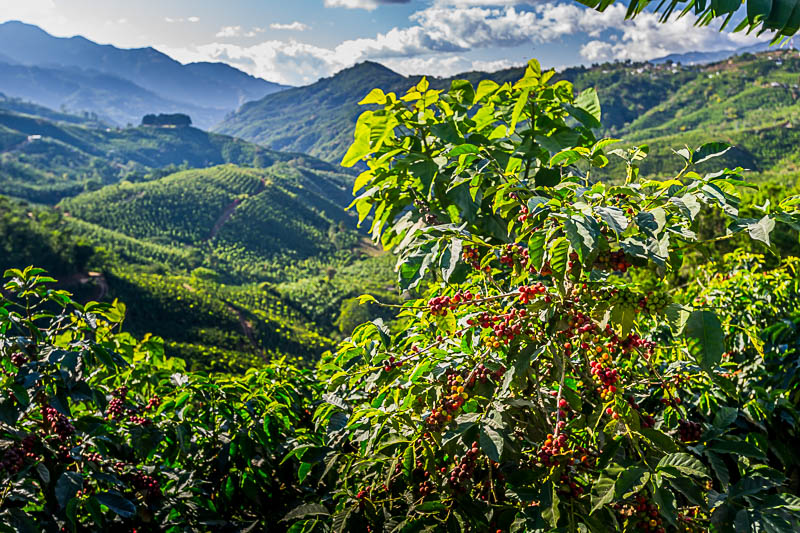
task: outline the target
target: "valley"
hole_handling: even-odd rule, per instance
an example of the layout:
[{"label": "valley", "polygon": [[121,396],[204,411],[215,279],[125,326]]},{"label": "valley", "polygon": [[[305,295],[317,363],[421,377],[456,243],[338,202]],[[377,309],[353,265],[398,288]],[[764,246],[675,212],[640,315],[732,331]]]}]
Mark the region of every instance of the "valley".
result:
[{"label": "valley", "polygon": [[[84,281],[69,288],[88,298],[98,294],[130,304],[127,325],[136,334],[152,333],[166,339],[168,350],[200,368],[243,370],[265,359],[286,355],[312,360],[331,347],[357,317],[382,312],[374,306],[354,306],[354,298],[366,292],[388,301],[399,301],[393,286],[392,258],[371,247],[353,212],[347,210],[357,172],[337,165],[351,140],[365,85],[401,93],[422,78],[402,76],[376,63],[365,62],[305,87],[284,88],[244,104],[209,131],[194,127],[118,126],[119,120],[94,111],[75,114],[45,107],[50,100],[30,88],[14,89],[14,79],[6,77],[0,91],[24,92],[37,103],[9,96],[0,97],[0,187],[5,195],[33,204],[7,203],[10,219],[29,218],[28,234],[51,232],[49,251],[32,250],[22,256],[63,278]],[[600,91],[605,135],[651,147],[642,170],[662,176],[678,171],[681,161],[670,152],[674,146],[699,144],[709,134],[736,147],[722,157],[728,166],[748,168],[750,179],[798,187],[798,83],[800,56],[792,49],[735,56],[716,63],[686,66],[670,63],[611,63],[566,69],[553,78],[571,81],[578,90],[593,87]],[[431,87],[445,89],[456,79],[503,83],[521,76],[521,68],[492,72],[470,72],[451,78],[430,78]],[[69,47],[86,47],[114,77],[112,56],[135,62],[149,53],[103,49],[71,41]],[[612,181],[623,172],[621,162],[613,159],[599,174]],[[130,113],[168,109],[145,99],[142,107],[124,106]],[[9,31],[29,32],[28,39],[48,39],[28,29],[0,26],[0,42]],[[207,94],[178,109],[195,117],[192,106],[208,104]],[[2,263],[7,267],[20,264],[19,252]],[[156,79],[144,76],[146,90],[157,89]],[[792,236],[778,240],[793,249]],[[27,55],[13,66],[37,59]],[[87,276],[88,271],[102,272],[102,278]],[[163,69],[178,68],[166,61]]]}]

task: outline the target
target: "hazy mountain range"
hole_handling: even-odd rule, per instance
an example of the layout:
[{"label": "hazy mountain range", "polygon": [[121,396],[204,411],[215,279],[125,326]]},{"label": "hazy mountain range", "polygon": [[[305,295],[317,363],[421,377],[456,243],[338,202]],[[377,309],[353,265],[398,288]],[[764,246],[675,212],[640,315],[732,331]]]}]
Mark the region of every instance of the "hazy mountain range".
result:
[{"label": "hazy mountain range", "polygon": [[[364,83],[393,91],[420,77],[405,77],[376,63],[367,62],[306,86],[283,91],[288,87],[252,76],[226,64],[204,62],[183,64],[152,48],[123,49],[108,45],[101,45],[79,36],[67,38],[54,37],[36,26],[14,21],[0,24],[0,93],[72,113],[93,112],[102,120],[113,125],[137,124],[145,113],[188,113],[198,127],[241,136],[256,142],[264,142],[272,148],[302,151],[323,157],[340,151],[349,140],[338,125],[352,123],[358,112],[354,104]],[[675,54],[652,60],[653,65],[670,61],[687,65],[696,65],[719,61],[740,53],[762,51],[766,44],[734,50]],[[492,78],[517,77],[519,68],[490,74]],[[457,76],[477,80],[489,77],[489,73],[468,73]],[[562,72],[563,78],[580,71],[580,67]],[[334,131],[320,136],[321,128],[331,125]],[[439,80],[439,85],[446,86],[451,78]],[[287,120],[287,105],[293,116]]]},{"label": "hazy mountain range", "polygon": [[188,112],[198,126],[208,128],[244,102],[281,90],[284,86],[251,76],[224,63],[192,63],[184,65],[153,48],[122,49],[109,45],[100,45],[80,36],[65,38],[54,37],[36,26],[12,21],[0,25],[0,90],[9,96],[21,97],[55,108],[64,107],[72,111],[92,111],[117,124],[136,123],[146,112]]}]

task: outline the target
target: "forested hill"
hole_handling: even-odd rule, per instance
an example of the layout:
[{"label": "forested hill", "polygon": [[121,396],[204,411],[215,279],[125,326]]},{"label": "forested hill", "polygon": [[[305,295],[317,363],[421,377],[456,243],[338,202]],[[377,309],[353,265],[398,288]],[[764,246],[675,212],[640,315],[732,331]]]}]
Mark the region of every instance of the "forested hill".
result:
[{"label": "forested hill", "polygon": [[276,152],[245,141],[188,127],[180,128],[141,127],[125,128],[93,127],[66,122],[59,114],[37,106],[16,103],[12,106],[0,101],[0,189],[3,193],[36,202],[54,204],[61,199],[123,180],[138,181],[152,179],[182,168],[199,168],[228,163],[265,168],[279,162],[289,162],[312,170],[336,171],[335,166],[306,155]]},{"label": "forested hill", "polygon": [[[592,86],[598,90],[603,108],[603,122],[606,134],[627,139],[635,130],[637,139],[696,130],[700,132],[724,119],[715,129],[728,125],[741,105],[745,105],[743,112],[752,113],[755,105],[765,106],[764,121],[794,112],[793,86],[800,70],[796,51],[791,49],[741,55],[721,62],[700,66],[683,66],[670,63],[612,63],[566,69],[555,77],[572,81],[578,91]],[[374,86],[387,91],[404,92],[420,77],[404,77],[378,64],[366,62],[310,85],[280,92],[246,104],[216,127],[216,131],[244,138],[277,149],[302,151],[337,163],[351,141],[354,124],[360,111],[357,102]],[[469,72],[450,78],[428,78],[434,88],[447,88],[453,79],[465,78],[475,83],[483,79],[491,79],[500,83],[519,79],[523,68],[512,68],[493,73]],[[689,116],[689,109],[698,109],[707,102],[713,104],[702,112]],[[648,117],[656,119],[661,126],[656,130]]]}]

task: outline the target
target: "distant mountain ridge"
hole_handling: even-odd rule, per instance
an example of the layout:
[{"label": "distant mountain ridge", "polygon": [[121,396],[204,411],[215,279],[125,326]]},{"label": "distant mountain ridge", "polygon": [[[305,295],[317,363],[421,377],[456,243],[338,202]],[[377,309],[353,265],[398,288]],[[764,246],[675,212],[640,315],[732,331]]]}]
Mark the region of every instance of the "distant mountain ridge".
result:
[{"label": "distant mountain ridge", "polygon": [[696,51],[684,53],[676,53],[650,60],[649,62],[653,64],[661,64],[670,61],[687,65],[701,65],[725,60],[737,55],[748,53],[757,53],[766,51],[776,47],[771,47],[768,41],[748,46],[732,49],[708,52]]},{"label": "distant mountain ridge", "polygon": [[[254,77],[224,63],[193,63],[185,65],[152,48],[123,49],[110,45],[100,45],[80,36],[66,38],[54,37],[35,25],[13,21],[0,24],[0,63],[4,63],[0,78],[0,90],[12,96],[26,97],[25,91],[29,90],[31,99],[51,107],[59,107],[63,104],[73,110],[92,111],[108,116],[116,114],[115,123],[134,122],[132,112],[120,119],[127,111],[126,97],[143,105],[135,105],[135,114],[150,104],[149,112],[183,111],[192,114],[199,126],[208,127],[245,102],[282,90],[285,86]],[[74,85],[74,92],[49,96],[48,100],[36,100],[36,96],[49,91],[47,87],[52,77],[57,77],[61,85]],[[110,102],[106,93],[111,85],[125,87],[119,102]],[[17,83],[12,88],[7,85],[9,72],[23,73],[16,77]],[[102,95],[96,100],[91,97],[94,92]],[[8,65],[16,65],[17,69],[12,71]]]},{"label": "distant mountain ridge", "polygon": [[[367,61],[341,71],[331,77],[324,78],[308,86],[291,88],[244,105],[213,129],[218,132],[246,139],[276,150],[300,151],[330,161],[338,161],[352,141],[352,133],[358,116],[363,109],[357,104],[372,87],[401,94],[420,80],[422,76],[403,76],[377,63]],[[608,68],[573,67],[557,74],[556,78],[570,80],[579,89],[596,86],[605,100],[604,123],[609,128],[620,128],[642,110],[658,104],[682,81],[680,76],[664,79],[655,79],[648,75],[631,78],[620,71],[622,64],[609,64]],[[514,82],[521,78],[525,67],[513,67],[492,73],[475,71],[463,73],[447,78],[427,77],[432,88],[447,89],[454,79],[467,79],[475,85],[487,78],[499,83]]]}]

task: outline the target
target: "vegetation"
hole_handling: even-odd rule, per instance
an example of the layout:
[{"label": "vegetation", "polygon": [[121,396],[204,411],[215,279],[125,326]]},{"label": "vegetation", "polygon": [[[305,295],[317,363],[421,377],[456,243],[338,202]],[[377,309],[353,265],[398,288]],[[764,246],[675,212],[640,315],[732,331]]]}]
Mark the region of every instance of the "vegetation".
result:
[{"label": "vegetation", "polygon": [[[709,130],[727,139],[727,130],[741,131],[741,135],[732,140],[739,141],[769,126],[777,129],[796,120],[798,62],[796,49],[777,49],[756,55],[747,54],[707,66],[690,66],[667,63],[609,63],[569,68],[554,75],[554,79],[571,81],[578,91],[593,87],[599,92],[604,111],[603,120],[604,134],[642,143],[671,134],[687,133],[706,140]],[[339,160],[349,146],[349,135],[359,115],[357,103],[365,94],[364,86],[375,86],[387,92],[398,92],[419,81],[419,77],[403,77],[379,65],[367,62],[343,71],[309,86],[286,90],[245,105],[218,126],[219,131],[266,145],[274,149],[303,151],[327,160]],[[467,79],[475,85],[487,78],[499,83],[516,81],[523,73],[524,67],[502,70],[494,73],[472,72],[448,79],[430,78],[429,83],[436,89],[447,89],[454,79]],[[767,139],[742,148],[757,165],[748,168],[760,170],[766,166],[759,158],[779,152],[780,148]],[[662,142],[665,147],[682,146],[682,139],[673,139],[674,143]]]},{"label": "vegetation", "polygon": [[[780,343],[797,335],[793,324],[769,331],[775,320],[790,319],[798,291],[795,260],[767,276],[739,268],[721,283],[715,267],[705,267],[717,280],[705,285],[689,280],[689,291],[675,290],[687,249],[705,247],[726,235],[700,241],[696,230],[707,212],[722,211],[732,231],[743,231],[767,246],[776,223],[798,224],[797,196],[781,202],[757,219],[741,218],[739,188],[746,184],[737,170],[700,174],[694,169],[726,148],[716,143],[678,153],[685,165],[675,178],[661,182],[640,176],[638,149],[609,151],[614,142],[593,137],[601,113],[593,90],[574,97],[568,82],[547,83],[552,74],[531,61],[524,77],[515,84],[456,82],[446,94],[430,88],[424,79],[401,98],[376,89],[363,100],[381,107],[362,113],[345,164],[364,158],[369,168],[355,182],[361,194],[352,202],[362,218],[373,211],[372,228],[383,244],[397,250],[400,286],[421,293],[401,306],[402,331],[391,336],[379,322],[362,325],[319,370],[328,382],[327,404],[317,409],[316,419],[327,431],[326,473],[334,501],[330,523],[333,530],[632,531],[767,529],[790,532],[799,526],[796,452],[783,444],[797,438],[792,398],[797,383],[783,372],[776,381],[772,365],[791,365],[795,354]],[[627,178],[617,186],[593,180],[593,168],[606,166],[611,155],[626,161]],[[758,294],[765,290],[776,292],[761,315]],[[322,521],[307,516],[296,529],[312,529]]]},{"label": "vegetation", "polygon": [[142,126],[162,126],[187,127],[192,124],[191,118],[187,115],[179,113],[172,114],[160,114],[156,115],[152,114],[145,115],[142,119]]},{"label": "vegetation", "polygon": [[165,356],[162,341],[147,336],[141,341],[117,331],[124,312],[122,304],[74,304],[65,293],[48,288],[49,279],[36,269],[7,272],[0,322],[4,391],[0,409],[3,436],[2,469],[4,488],[0,510],[0,527],[5,531],[65,530],[98,531],[120,528],[143,531],[234,530],[268,524],[263,501],[270,501],[268,516],[284,514],[305,496],[305,490],[293,481],[300,461],[283,457],[299,442],[315,442],[309,404],[319,387],[308,373],[280,358],[235,378],[187,372],[182,361]]},{"label": "vegetation", "polygon": [[[696,25],[707,26],[713,22],[720,24],[720,31],[724,30],[732,20],[737,21],[734,31],[774,31],[774,41],[778,41],[785,37],[794,35],[800,28],[800,3],[791,0],[787,2],[751,0],[720,3],[707,3],[703,0],[672,0],[668,2],[661,2],[655,8],[655,12],[660,14],[660,22],[667,22],[673,14],[677,16],[684,16],[690,13],[697,17]],[[634,18],[650,6],[650,0],[638,0],[627,4],[626,19]],[[615,0],[578,0],[585,5],[603,11],[613,4]]]},{"label": "vegetation", "polygon": [[53,204],[64,198],[125,180],[133,182],[152,180],[185,168],[200,168],[228,163],[267,169],[280,162],[299,166],[310,171],[322,170],[335,173],[333,166],[303,155],[274,152],[241,140],[205,132],[191,127],[175,128],[160,128],[144,127],[117,129],[80,126],[4,110],[0,107],[0,184],[6,194],[38,203]]},{"label": "vegetation", "polygon": [[[387,260],[336,224],[301,226],[266,209],[328,213],[322,184],[337,177],[324,168],[312,177],[300,165],[279,162],[264,170],[224,166],[109,187],[64,202],[60,211],[43,209],[21,217],[22,207],[9,202],[8,231],[33,234],[45,227],[65,229],[37,246],[69,249],[91,227],[155,258],[160,254],[177,264],[132,266],[95,246],[87,261],[106,266],[103,279],[113,303],[76,303],[39,269],[9,270],[0,303],[0,359],[6,387],[0,401],[2,468],[6,483],[0,513],[5,530],[148,530],[409,531],[794,531],[800,528],[797,361],[800,345],[798,258],[774,259],[770,270],[763,254],[792,251],[800,221],[800,195],[783,198],[773,187],[751,194],[743,170],[715,166],[731,155],[727,144],[715,142],[676,151],[681,167],[667,179],[646,177],[646,150],[600,138],[600,101],[593,88],[579,93],[532,60],[514,83],[453,81],[445,92],[421,79],[401,97],[377,88],[368,94],[343,164],[365,168],[355,180],[352,206],[378,243],[396,252],[401,299],[385,283]],[[223,244],[247,257],[272,257],[291,243],[306,265],[259,283],[225,285],[230,268],[208,260]],[[245,233],[251,224],[291,226],[297,238],[268,248]],[[346,335],[358,320],[381,313],[384,317],[360,325],[331,353],[332,339],[316,330],[324,321]],[[304,239],[344,245],[330,255],[303,248]],[[257,209],[240,209],[267,191],[275,195]],[[79,265],[72,253],[52,256],[54,265]],[[747,250],[721,256],[727,245],[747,245]],[[124,321],[140,339],[118,330]]]}]

